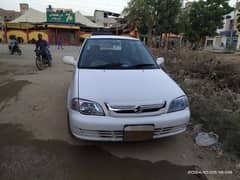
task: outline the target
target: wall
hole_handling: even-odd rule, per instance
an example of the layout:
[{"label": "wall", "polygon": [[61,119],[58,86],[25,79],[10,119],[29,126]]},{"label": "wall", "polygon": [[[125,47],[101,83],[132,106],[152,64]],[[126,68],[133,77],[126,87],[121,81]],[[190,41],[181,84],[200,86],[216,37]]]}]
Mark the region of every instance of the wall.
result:
[{"label": "wall", "polygon": [[[9,43],[10,38],[8,38],[12,35],[16,36],[16,38],[20,37],[22,38],[24,42],[22,43],[28,43],[27,34],[28,33],[24,30],[8,30],[7,33],[7,39]],[[42,33],[43,39],[48,41],[48,36],[47,32],[41,31],[39,31],[35,30],[37,31],[32,30],[34,31],[29,31],[29,36],[28,34],[29,40],[33,40],[32,39],[38,40],[38,36],[39,32],[41,35]],[[1,39],[1,34],[0,37]]]},{"label": "wall", "polygon": [[3,19],[4,17],[4,20],[8,22],[9,21],[11,21],[17,18],[21,15],[21,13],[16,11],[10,10],[5,10],[0,8],[0,15]]},{"label": "wall", "polygon": [[238,40],[236,49],[239,51],[240,51],[240,32],[238,35]]},{"label": "wall", "polygon": [[[224,16],[223,23],[223,27],[221,29],[217,29],[217,33],[220,33],[222,31],[229,31],[230,29],[229,30],[230,20],[233,19],[234,19],[234,11],[233,11],[228,14]],[[227,15],[228,16],[232,17],[230,19],[226,19]]]},{"label": "wall", "polygon": [[15,38],[21,37],[23,39],[23,43],[27,43],[27,33],[25,31],[21,30],[8,30],[7,33],[7,40],[9,43],[10,37],[9,39],[10,35],[14,35],[17,37]]},{"label": "wall", "polygon": [[98,24],[103,26],[104,14],[104,12],[103,11],[99,11],[97,9],[94,13],[95,22]]},{"label": "wall", "polygon": [[29,8],[29,4],[25,3],[20,3],[20,10],[21,14],[24,14]]},{"label": "wall", "polygon": [[[215,49],[222,50],[226,48],[226,44],[227,38],[226,36],[217,36],[213,37],[206,37],[205,48],[210,49]],[[212,45],[207,46],[207,41],[212,41]]]},{"label": "wall", "polygon": [[43,38],[43,39],[48,41],[49,39],[48,40],[48,36],[47,32],[41,31],[29,31],[29,40],[31,41],[33,39],[38,40],[38,34],[42,34]]},{"label": "wall", "polygon": [[215,38],[210,37],[206,37],[205,41],[205,45],[204,45],[206,49],[208,49],[211,48],[209,49],[213,48],[215,42]]}]

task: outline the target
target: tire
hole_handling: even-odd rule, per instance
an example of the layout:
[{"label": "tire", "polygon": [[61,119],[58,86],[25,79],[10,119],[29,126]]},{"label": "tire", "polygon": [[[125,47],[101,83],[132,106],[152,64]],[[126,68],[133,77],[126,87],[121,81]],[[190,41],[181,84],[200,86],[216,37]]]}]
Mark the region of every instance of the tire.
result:
[{"label": "tire", "polygon": [[67,112],[67,122],[69,135],[73,138],[75,139],[77,138],[73,135],[70,125],[69,114]]},{"label": "tire", "polygon": [[19,49],[18,48],[17,53],[19,56],[22,55],[22,51]]},{"label": "tire", "polygon": [[36,67],[39,68],[37,69],[41,71],[42,70],[45,68],[45,65],[43,61],[41,56],[37,56],[36,59]]},{"label": "tire", "polygon": [[49,67],[53,66],[52,65],[51,61],[49,61],[48,64]]}]

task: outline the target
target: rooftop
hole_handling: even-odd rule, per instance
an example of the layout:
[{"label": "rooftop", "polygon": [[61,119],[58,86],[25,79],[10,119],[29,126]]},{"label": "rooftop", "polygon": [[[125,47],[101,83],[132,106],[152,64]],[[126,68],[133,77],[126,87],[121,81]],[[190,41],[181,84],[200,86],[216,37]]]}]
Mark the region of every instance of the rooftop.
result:
[{"label": "rooftop", "polygon": [[93,35],[95,36],[90,36],[89,39],[116,39],[131,40],[138,40],[138,39],[130,37],[124,36],[110,35]]},{"label": "rooftop", "polygon": [[[46,17],[46,13],[30,8],[24,13],[24,14],[12,21],[10,22],[13,23],[19,23],[23,22],[34,23],[45,23],[47,19]],[[94,23],[84,16],[78,11],[75,14],[75,23],[78,24],[78,23],[88,27],[92,27],[97,28],[102,27],[95,23]]]}]

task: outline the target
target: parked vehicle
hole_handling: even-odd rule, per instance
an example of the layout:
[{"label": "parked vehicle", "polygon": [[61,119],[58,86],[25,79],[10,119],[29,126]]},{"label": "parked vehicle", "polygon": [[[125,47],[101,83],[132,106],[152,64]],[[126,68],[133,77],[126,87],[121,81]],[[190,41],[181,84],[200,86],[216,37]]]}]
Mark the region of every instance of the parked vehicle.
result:
[{"label": "parked vehicle", "polygon": [[69,64],[74,66],[74,71],[72,81],[68,91],[67,100],[67,104],[69,131],[73,136],[84,140],[105,141],[140,141],[154,139],[178,134],[185,131],[190,118],[190,113],[187,96],[180,88],[161,68],[164,62],[164,58],[159,58],[155,61],[151,54],[139,40],[133,38],[117,36],[92,36],[84,41],[78,60],[66,55],[63,59],[64,63]]}]

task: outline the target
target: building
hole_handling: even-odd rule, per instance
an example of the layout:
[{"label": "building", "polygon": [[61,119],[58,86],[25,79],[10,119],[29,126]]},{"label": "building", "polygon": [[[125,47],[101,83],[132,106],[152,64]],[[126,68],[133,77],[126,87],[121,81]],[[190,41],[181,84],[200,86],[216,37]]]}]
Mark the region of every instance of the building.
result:
[{"label": "building", "polygon": [[[46,9],[46,13],[30,8],[24,11],[22,15],[6,24],[6,36],[8,42],[11,35],[16,36],[19,42],[26,43],[33,42],[37,40],[37,36],[39,33],[43,35],[43,39],[47,40],[52,44],[56,44],[60,39],[65,44],[72,45],[76,45],[80,43],[81,33],[88,32],[90,28],[92,31],[102,27],[94,23],[89,20],[79,12],[74,13],[71,9],[61,9],[53,8],[50,6]],[[82,32],[80,30],[81,27]]]},{"label": "building", "polygon": [[[137,37],[137,33],[133,25],[128,23],[124,18],[112,18],[113,15],[117,17],[120,15],[115,13],[103,11],[94,11],[97,18],[93,21],[90,20],[78,11],[74,13],[71,9],[55,8],[49,6],[46,10],[46,12],[42,12],[35,9],[30,8],[25,4],[20,4],[20,7],[22,15],[11,21],[6,23],[5,34],[6,34],[5,38],[7,42],[9,41],[11,36],[15,36],[20,43],[34,43],[38,39],[37,35],[42,33],[43,39],[47,40],[50,44],[56,44],[60,41],[66,45],[79,45],[85,38],[90,36],[94,33],[101,31],[105,31],[107,33]],[[112,20],[105,20],[109,18]],[[102,17],[102,12],[104,13]]]},{"label": "building", "polygon": [[236,10],[233,11],[223,17],[223,27],[219,29],[217,29],[217,33],[218,35],[214,37],[206,37],[205,47],[209,49],[223,50],[227,49],[236,50],[240,50],[240,33],[237,28],[237,19],[239,15],[240,9],[240,3],[236,4]]},{"label": "building", "polygon": [[235,25],[234,23],[235,27],[233,27],[237,30],[238,38],[237,46],[237,50],[240,50],[240,21],[239,23],[240,19],[240,2],[237,2],[236,5],[236,13],[235,17],[236,15],[235,20]]},{"label": "building", "polygon": [[11,10],[7,10],[0,8],[0,42],[3,42],[5,40],[4,35],[5,37],[4,31],[5,33],[4,29],[5,31],[5,23],[11,21],[15,19],[21,15],[21,13],[16,11]]},{"label": "building", "polygon": [[115,25],[117,22],[117,20],[120,15],[120,14],[112,12],[101,10],[95,10],[94,13],[94,22],[101,26],[107,27],[111,27]]},{"label": "building", "polygon": [[29,9],[29,5],[26,3],[20,3],[20,13],[23,14]]},{"label": "building", "polygon": [[0,17],[6,22],[7,22],[11,21],[15,19],[21,15],[21,13],[16,11],[11,10],[7,10],[0,8]]}]

